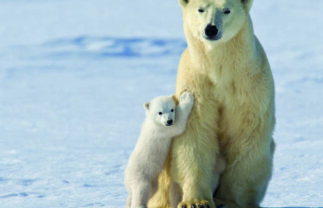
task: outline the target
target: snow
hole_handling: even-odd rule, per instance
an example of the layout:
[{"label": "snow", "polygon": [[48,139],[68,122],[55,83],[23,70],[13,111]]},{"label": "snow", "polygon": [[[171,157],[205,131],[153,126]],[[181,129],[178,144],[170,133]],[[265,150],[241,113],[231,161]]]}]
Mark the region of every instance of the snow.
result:
[{"label": "snow", "polygon": [[[1,0],[0,6],[0,207],[6,208],[21,207],[27,208],[58,207],[70,208],[91,207],[124,207],[127,194],[123,185],[123,171],[137,138],[144,116],[143,103],[158,95],[172,94],[175,86],[177,65],[181,52],[186,45],[182,29],[181,12],[176,0],[157,2],[145,0],[140,1],[72,0]],[[251,13],[256,33],[265,48],[272,67],[276,85],[276,110],[277,124],[274,136],[277,144],[273,177],[262,205],[269,207],[323,207],[323,150],[323,75],[322,70],[323,58],[322,31],[323,18],[322,14],[323,0],[294,0],[292,4],[287,0],[267,2],[256,0]]]}]

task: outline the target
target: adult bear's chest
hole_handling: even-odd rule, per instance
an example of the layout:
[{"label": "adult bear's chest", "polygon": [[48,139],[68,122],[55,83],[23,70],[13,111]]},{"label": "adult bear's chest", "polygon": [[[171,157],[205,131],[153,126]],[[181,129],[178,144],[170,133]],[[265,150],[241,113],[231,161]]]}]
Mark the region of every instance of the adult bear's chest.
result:
[{"label": "adult bear's chest", "polygon": [[[242,143],[249,139],[248,138],[261,122],[262,113],[260,107],[261,103],[259,93],[253,85],[248,83],[249,81],[236,79],[228,79],[227,82],[219,82],[214,84],[213,95],[217,100],[218,105],[215,106],[219,112],[216,117],[217,121],[216,121],[218,128],[217,135],[220,145],[225,152],[237,152],[236,149],[239,149]],[[231,153],[230,153],[232,157],[236,157]]]}]

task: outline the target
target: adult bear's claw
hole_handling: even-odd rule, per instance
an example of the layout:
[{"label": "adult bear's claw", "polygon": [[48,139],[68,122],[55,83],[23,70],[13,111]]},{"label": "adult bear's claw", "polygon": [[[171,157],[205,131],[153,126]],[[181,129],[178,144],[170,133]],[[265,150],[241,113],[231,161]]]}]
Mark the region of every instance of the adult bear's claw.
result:
[{"label": "adult bear's claw", "polygon": [[178,208],[209,208],[211,207],[208,201],[202,200],[202,201],[186,202],[181,202],[178,206]]}]

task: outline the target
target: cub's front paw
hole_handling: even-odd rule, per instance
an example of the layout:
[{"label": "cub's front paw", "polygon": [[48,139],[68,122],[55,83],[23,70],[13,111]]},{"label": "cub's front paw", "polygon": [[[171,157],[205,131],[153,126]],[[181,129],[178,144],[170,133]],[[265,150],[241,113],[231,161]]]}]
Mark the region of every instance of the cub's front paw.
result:
[{"label": "cub's front paw", "polygon": [[193,105],[194,99],[194,98],[192,94],[193,93],[191,93],[187,91],[183,92],[180,96],[180,103],[192,103]]},{"label": "cub's front paw", "polygon": [[177,208],[211,208],[211,206],[209,202],[205,200],[200,201],[196,200],[197,201],[193,201],[183,202],[179,203]]}]

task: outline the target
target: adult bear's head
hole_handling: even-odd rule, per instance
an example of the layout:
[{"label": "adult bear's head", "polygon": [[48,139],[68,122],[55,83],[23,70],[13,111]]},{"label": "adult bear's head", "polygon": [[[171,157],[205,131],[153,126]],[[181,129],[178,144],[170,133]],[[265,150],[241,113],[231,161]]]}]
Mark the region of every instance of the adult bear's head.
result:
[{"label": "adult bear's head", "polygon": [[217,43],[227,41],[234,37],[241,29],[243,25],[247,20],[249,15],[248,14],[254,0],[178,0],[182,8],[183,13],[184,29],[187,37],[193,37],[204,41]]}]

